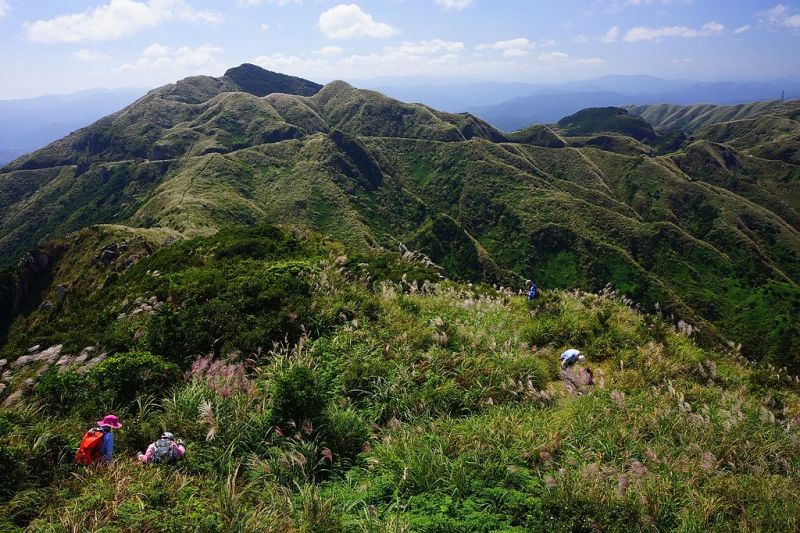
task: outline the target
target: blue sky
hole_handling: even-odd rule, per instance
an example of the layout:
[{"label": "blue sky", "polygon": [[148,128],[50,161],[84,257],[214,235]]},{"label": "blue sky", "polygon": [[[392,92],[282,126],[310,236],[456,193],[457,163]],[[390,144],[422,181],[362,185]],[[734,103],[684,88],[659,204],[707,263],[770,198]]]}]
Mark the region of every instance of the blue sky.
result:
[{"label": "blue sky", "polygon": [[662,77],[707,80],[800,77],[800,2],[725,0],[356,0],[351,3],[331,0],[0,0],[0,64],[3,71],[0,98],[16,98],[102,87],[152,87],[194,74],[220,75],[226,68],[246,62],[324,82],[334,79],[360,80],[388,76],[420,76],[453,79],[541,82],[569,81],[609,74],[648,74]]}]

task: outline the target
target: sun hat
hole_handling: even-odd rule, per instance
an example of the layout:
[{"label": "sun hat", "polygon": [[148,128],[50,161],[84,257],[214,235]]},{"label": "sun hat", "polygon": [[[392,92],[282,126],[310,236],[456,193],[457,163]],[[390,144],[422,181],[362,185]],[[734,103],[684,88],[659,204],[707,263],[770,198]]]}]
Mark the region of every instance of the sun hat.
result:
[{"label": "sun hat", "polygon": [[122,425],[119,421],[118,417],[112,414],[108,414],[101,420],[97,422],[98,426],[107,426],[113,429],[118,429],[122,427]]}]

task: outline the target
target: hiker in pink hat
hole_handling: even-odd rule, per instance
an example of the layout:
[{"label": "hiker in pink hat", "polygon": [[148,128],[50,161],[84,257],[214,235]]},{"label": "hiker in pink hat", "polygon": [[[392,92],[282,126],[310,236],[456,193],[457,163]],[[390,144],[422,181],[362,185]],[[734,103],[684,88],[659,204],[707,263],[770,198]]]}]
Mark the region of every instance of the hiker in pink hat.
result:
[{"label": "hiker in pink hat", "polygon": [[101,420],[97,422],[98,426],[103,430],[104,434],[100,452],[101,456],[100,460],[103,462],[111,462],[114,448],[114,442],[113,429],[118,429],[122,427],[117,416],[112,414],[108,414]]},{"label": "hiker in pink hat", "polygon": [[122,425],[116,415],[110,414],[105,416],[102,420],[97,421],[97,426],[87,431],[82,440],[76,453],[75,460],[76,464],[86,466],[102,462],[109,463],[112,459],[114,444],[113,429],[120,429]]}]

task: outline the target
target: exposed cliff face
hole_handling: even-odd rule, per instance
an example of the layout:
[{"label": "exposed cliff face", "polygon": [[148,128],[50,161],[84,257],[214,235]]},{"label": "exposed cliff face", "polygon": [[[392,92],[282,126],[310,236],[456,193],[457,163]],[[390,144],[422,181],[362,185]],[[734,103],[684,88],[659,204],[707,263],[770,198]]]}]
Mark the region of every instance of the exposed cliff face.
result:
[{"label": "exposed cliff face", "polygon": [[50,244],[41,247],[37,247],[23,255],[20,259],[15,270],[0,274],[0,343],[2,343],[13,319],[18,314],[30,311],[41,303],[41,294],[50,284],[51,267],[66,247],[60,244]]}]

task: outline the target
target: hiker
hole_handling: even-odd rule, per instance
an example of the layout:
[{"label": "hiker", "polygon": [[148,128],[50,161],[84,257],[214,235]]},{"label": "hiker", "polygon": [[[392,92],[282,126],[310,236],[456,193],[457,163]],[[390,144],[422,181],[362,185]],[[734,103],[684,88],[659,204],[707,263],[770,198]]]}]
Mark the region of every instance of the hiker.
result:
[{"label": "hiker", "polygon": [[97,426],[86,432],[76,453],[75,462],[81,465],[89,465],[101,462],[108,463],[112,461],[114,442],[113,430],[123,427],[117,416],[112,414],[108,414],[101,420],[97,422]]},{"label": "hiker", "polygon": [[562,353],[560,357],[561,361],[561,365],[562,369],[566,369],[571,367],[578,362],[581,362],[585,360],[585,358],[579,350],[573,349],[568,349]]},{"label": "hiker", "polygon": [[183,443],[179,438],[176,442],[174,435],[170,432],[164,432],[158,440],[148,446],[145,454],[139,453],[137,457],[139,461],[145,464],[176,464],[177,460],[185,455],[185,447]]},{"label": "hiker", "polygon": [[536,284],[531,281],[533,280],[526,280],[526,286],[528,287],[527,294],[528,302],[538,297],[538,288]]}]

